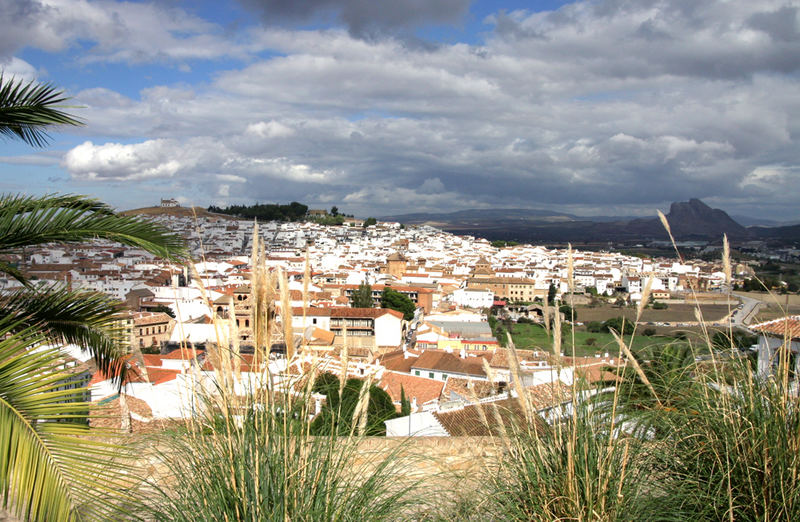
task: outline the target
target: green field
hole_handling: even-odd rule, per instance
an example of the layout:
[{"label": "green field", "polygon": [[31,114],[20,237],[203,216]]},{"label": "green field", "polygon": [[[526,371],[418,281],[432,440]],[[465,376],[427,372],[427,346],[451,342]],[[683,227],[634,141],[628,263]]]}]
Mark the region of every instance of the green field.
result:
[{"label": "green field", "polygon": [[[575,355],[584,356],[607,352],[611,354],[617,354],[619,350],[617,342],[610,333],[594,333],[583,331],[574,331]],[[512,338],[517,349],[538,350],[552,352],[552,340],[543,327],[533,324],[513,324]],[[634,352],[656,345],[662,345],[677,341],[672,337],[656,336],[648,337],[638,334],[634,339],[632,348]],[[572,355],[572,333],[568,331],[563,333],[562,344],[562,352],[566,355]],[[630,345],[630,335],[624,336],[626,344]],[[590,339],[594,339],[594,342],[586,342]]]}]

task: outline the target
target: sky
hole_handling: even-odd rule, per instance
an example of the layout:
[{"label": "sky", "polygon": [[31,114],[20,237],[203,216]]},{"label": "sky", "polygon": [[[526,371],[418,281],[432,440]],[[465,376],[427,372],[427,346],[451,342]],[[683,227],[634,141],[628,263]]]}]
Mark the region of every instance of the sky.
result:
[{"label": "sky", "polygon": [[53,128],[49,145],[40,149],[0,138],[0,192],[88,194],[121,209],[158,205],[160,198],[177,198],[184,206],[302,202],[313,208],[331,208],[361,217],[480,208],[535,208],[589,215],[654,215],[672,202],[698,198],[731,214],[786,221],[800,219],[800,0],[595,0],[581,1],[391,0],[251,0],[225,1],[1,0],[0,64],[4,77],[49,82],[71,95],[70,111],[86,123],[80,128]]}]

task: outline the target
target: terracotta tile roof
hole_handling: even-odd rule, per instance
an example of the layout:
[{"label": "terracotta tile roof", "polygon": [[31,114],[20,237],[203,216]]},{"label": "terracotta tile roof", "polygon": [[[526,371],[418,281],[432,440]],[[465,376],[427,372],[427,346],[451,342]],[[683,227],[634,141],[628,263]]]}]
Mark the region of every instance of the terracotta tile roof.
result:
[{"label": "terracotta tile roof", "polygon": [[450,376],[447,380],[443,393],[446,400],[451,400],[451,392],[455,393],[464,399],[470,400],[474,397],[481,399],[493,396],[497,394],[497,386],[490,382],[486,381]]},{"label": "terracotta tile roof", "polygon": [[781,338],[787,337],[793,340],[800,340],[800,315],[794,315],[760,323],[750,327],[753,331]]},{"label": "terracotta tile roof", "polygon": [[526,392],[529,394],[533,406],[537,411],[559,405],[569,400],[571,395],[570,387],[559,381],[549,383],[545,383],[526,388]]},{"label": "terracotta tile roof", "polygon": [[[305,310],[305,316],[331,316],[331,308],[311,307],[307,307]],[[297,317],[302,317],[304,314],[304,309],[301,307],[292,307],[292,316]]]},{"label": "terracotta tile roof", "polygon": [[[499,347],[495,350],[490,362],[490,366],[494,368],[510,368],[509,364],[509,350],[506,348]],[[538,351],[524,350],[517,350],[517,356],[520,361],[547,361],[549,357],[546,353]]]},{"label": "terracotta tile roof", "polygon": [[[504,426],[508,426],[516,422],[524,422],[525,416],[518,400],[511,398],[493,402],[467,406],[453,410],[434,412],[434,416],[447,433],[452,436],[479,436],[502,435],[503,431],[494,413],[495,407]],[[483,411],[483,419],[479,413],[479,409]]]},{"label": "terracotta tile roof", "polygon": [[424,352],[412,365],[412,369],[431,370],[449,373],[456,373],[481,377],[485,377],[486,375],[483,369],[482,357],[467,358],[463,359],[447,352],[430,350]]},{"label": "terracotta tile roof", "polygon": [[387,314],[390,314],[396,317],[400,318],[404,317],[402,313],[395,310],[384,308],[330,308],[330,313],[332,318],[343,318],[347,317],[352,318],[360,318],[364,317],[373,318],[377,318]]},{"label": "terracotta tile roof", "polygon": [[171,381],[175,379],[177,375],[181,374],[181,370],[175,370],[159,368],[147,368],[147,371],[149,382],[156,385]]},{"label": "terracotta tile roof", "polygon": [[405,373],[409,373],[413,364],[416,362],[417,358],[416,356],[405,357],[402,350],[392,352],[388,352],[381,356],[377,363],[382,365],[388,370]]},{"label": "terracotta tile roof", "polygon": [[145,366],[149,368],[151,367],[155,367],[157,368],[162,366],[162,355],[158,354],[142,354],[141,356]]},{"label": "terracotta tile roof", "polygon": [[608,366],[602,365],[598,365],[598,366],[578,368],[576,369],[576,373],[581,377],[585,378],[590,385],[598,382],[617,382],[621,380],[615,373],[608,370]]},{"label": "terracotta tile roof", "polygon": [[310,339],[307,341],[311,344],[317,344],[332,345],[334,341],[335,337],[335,333],[319,328],[314,328],[310,335]]},{"label": "terracotta tile roof", "polygon": [[160,355],[161,359],[176,360],[190,360],[194,357],[194,353],[196,353],[198,358],[201,358],[205,354],[204,350],[200,349],[193,350],[190,348],[179,348],[165,355]]},{"label": "terracotta tile roof", "polygon": [[167,314],[163,312],[136,312],[133,314],[134,326],[141,326],[153,324],[167,323],[173,319]]},{"label": "terracotta tile roof", "polygon": [[391,371],[385,371],[378,386],[388,393],[394,402],[399,402],[401,398],[401,388],[404,390],[406,398],[410,401],[416,397],[417,405],[420,405],[439,398],[445,385],[444,381],[440,381]]}]

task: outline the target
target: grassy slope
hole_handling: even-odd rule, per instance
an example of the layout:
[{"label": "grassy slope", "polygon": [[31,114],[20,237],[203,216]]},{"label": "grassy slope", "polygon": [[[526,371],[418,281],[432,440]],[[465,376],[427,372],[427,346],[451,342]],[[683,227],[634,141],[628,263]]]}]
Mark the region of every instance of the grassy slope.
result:
[{"label": "grassy slope", "polygon": [[[582,331],[575,331],[575,353],[579,356],[608,352],[613,354],[618,352],[619,348],[613,336],[608,333],[593,333]],[[546,331],[538,325],[526,324],[514,324],[512,336],[517,349],[540,350],[551,352],[552,342]],[[635,353],[646,347],[656,345],[663,345],[675,341],[675,338],[658,336],[648,337],[637,335],[633,342],[632,349]],[[563,335],[562,350],[566,355],[572,355],[572,335],[566,331]],[[585,342],[591,338],[595,339],[594,344],[590,346]],[[625,341],[630,345],[630,335],[625,335]]]},{"label": "grassy slope", "polygon": [[198,217],[215,217],[227,219],[236,220],[237,218],[223,214],[212,213],[202,207],[163,207],[158,206],[154,207],[146,207],[118,212],[122,215],[139,215],[144,216],[167,215],[181,217],[192,217],[196,215]]}]

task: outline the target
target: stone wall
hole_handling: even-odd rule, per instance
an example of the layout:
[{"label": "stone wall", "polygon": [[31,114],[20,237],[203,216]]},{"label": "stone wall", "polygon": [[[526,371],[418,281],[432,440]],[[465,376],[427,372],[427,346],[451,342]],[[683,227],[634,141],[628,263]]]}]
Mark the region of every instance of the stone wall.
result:
[{"label": "stone wall", "polygon": [[445,483],[471,481],[485,476],[487,472],[496,466],[502,450],[502,444],[498,439],[490,437],[369,437],[360,442],[358,453],[362,458],[380,460],[394,453],[400,457],[408,478]]}]

